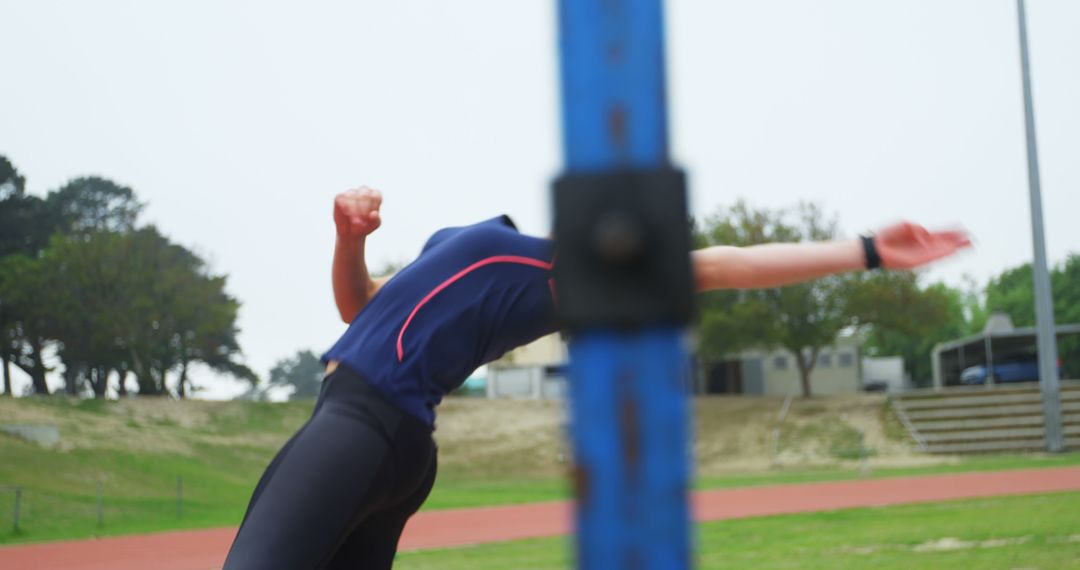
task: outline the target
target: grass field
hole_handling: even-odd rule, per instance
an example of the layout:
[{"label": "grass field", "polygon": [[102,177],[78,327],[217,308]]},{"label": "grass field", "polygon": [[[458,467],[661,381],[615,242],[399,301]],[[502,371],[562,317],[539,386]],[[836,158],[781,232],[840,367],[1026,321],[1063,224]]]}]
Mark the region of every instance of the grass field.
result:
[{"label": "grass field", "polygon": [[[1054,456],[1040,454],[1022,455],[978,456],[967,457],[952,463],[899,468],[893,467],[874,470],[865,478],[856,468],[791,468],[749,473],[737,473],[698,477],[694,482],[694,488],[700,490],[831,481],[856,480],[966,472],[1057,467],[1080,465],[1080,452]],[[535,502],[567,499],[571,497],[567,480],[555,477],[538,479],[519,478],[499,479],[473,478],[456,478],[452,476],[441,476],[423,509],[438,509]]]},{"label": "grass field", "polygon": [[[181,407],[183,414],[118,413],[119,404],[88,400],[80,401],[58,399],[17,402],[24,414],[16,419],[50,419],[59,424],[67,444],[56,449],[44,449],[16,438],[0,436],[0,485],[20,485],[23,489],[19,533],[14,532],[11,525],[13,493],[0,493],[0,544],[231,525],[240,519],[254,484],[275,448],[310,411],[310,403],[275,405],[232,403],[227,407],[204,406],[199,403]],[[177,477],[183,477],[183,514],[177,512]],[[98,524],[98,482],[103,489],[103,525]],[[173,437],[179,431],[185,438]]]},{"label": "grass field", "polygon": [[[233,402],[189,402],[136,400],[119,402],[54,399],[0,400],[0,423],[50,423],[60,427],[63,445],[49,450],[13,437],[0,436],[0,487],[19,484],[23,489],[20,533],[10,527],[13,493],[0,491],[0,544],[6,544],[238,524],[255,483],[271,456],[310,413],[311,403],[264,404]],[[439,427],[441,473],[425,510],[568,499],[564,463],[558,462],[560,423],[551,404],[497,402],[450,402]],[[767,432],[754,418],[772,418],[776,402],[765,400],[699,402],[699,454],[699,478],[695,484],[700,489],[860,478],[856,464],[843,461],[771,468],[764,461],[747,470],[744,459],[760,446],[745,444],[745,433]],[[916,457],[905,466],[874,464],[873,477],[1071,465],[1080,464],[1080,453],[1057,456],[1002,456],[926,461]],[[844,434],[844,429],[815,429],[815,425],[839,425],[820,400],[802,407],[802,447],[835,448],[835,440],[808,440],[811,433]],[[880,416],[880,403],[869,399],[860,406],[864,424]],[[717,453],[728,453],[739,469],[726,473],[715,469]],[[103,524],[98,525],[97,494],[99,481],[104,493]],[[177,510],[177,477],[183,477],[183,514]],[[877,447],[886,450],[900,445],[886,440]],[[858,416],[850,407],[846,407],[843,414]]]},{"label": "grass field", "polygon": [[[904,569],[1059,569],[1080,568],[1080,493],[1065,493],[873,508],[706,523],[697,527],[698,567],[704,569]],[[571,567],[570,539],[562,537],[509,542],[464,548],[434,550],[399,554],[395,567],[405,570],[565,569]]]}]

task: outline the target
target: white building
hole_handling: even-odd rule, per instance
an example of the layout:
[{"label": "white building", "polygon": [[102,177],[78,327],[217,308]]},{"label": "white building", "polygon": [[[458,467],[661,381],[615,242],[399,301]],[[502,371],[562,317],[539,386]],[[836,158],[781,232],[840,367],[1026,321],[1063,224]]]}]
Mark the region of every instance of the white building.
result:
[{"label": "white building", "polygon": [[[705,394],[787,395],[802,393],[800,375],[795,355],[784,349],[768,350],[747,350],[723,360],[701,362],[694,392]],[[811,392],[816,395],[862,392],[862,366],[860,342],[853,337],[838,337],[833,346],[821,348],[810,376]]]},{"label": "white building", "polygon": [[[698,361],[693,381],[693,392],[700,394],[778,395],[801,394],[801,382],[795,355],[783,349],[770,350],[749,350],[720,361]],[[567,347],[559,335],[553,334],[510,352],[488,366],[487,393],[488,398],[510,397],[539,399],[563,397],[566,393],[565,364],[567,360]],[[901,357],[861,357],[861,342],[854,336],[842,336],[831,346],[822,348],[809,378],[813,395],[846,394],[857,393],[870,389],[894,392],[906,390],[908,385]]]},{"label": "white building", "polygon": [[566,393],[565,366],[568,357],[566,345],[558,334],[553,334],[541,338],[529,344],[510,351],[501,358],[488,365],[487,395],[490,399],[503,397],[543,399],[564,397]]}]

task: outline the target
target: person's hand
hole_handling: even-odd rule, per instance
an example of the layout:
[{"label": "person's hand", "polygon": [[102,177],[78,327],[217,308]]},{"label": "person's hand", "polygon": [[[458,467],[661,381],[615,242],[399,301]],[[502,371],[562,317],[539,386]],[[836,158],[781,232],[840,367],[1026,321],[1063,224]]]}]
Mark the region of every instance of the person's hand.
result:
[{"label": "person's hand", "polygon": [[960,230],[930,231],[919,225],[908,222],[902,222],[884,228],[874,236],[874,242],[884,268],[893,269],[911,269],[950,255],[961,249],[972,246],[972,244],[966,231]]},{"label": "person's hand", "polygon": [[364,186],[357,189],[352,189],[337,195],[334,201],[334,219],[338,235],[343,238],[360,239],[375,231],[382,224],[379,209],[383,198],[379,191]]}]

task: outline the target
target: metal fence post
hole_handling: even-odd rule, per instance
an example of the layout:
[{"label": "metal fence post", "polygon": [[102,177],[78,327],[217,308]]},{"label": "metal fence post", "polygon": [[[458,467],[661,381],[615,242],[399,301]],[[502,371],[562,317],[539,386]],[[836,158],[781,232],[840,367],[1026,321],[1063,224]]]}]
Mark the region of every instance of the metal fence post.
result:
[{"label": "metal fence post", "polygon": [[860,472],[861,476],[866,477],[870,475],[870,470],[868,460],[869,451],[866,447],[865,440],[865,431],[861,430],[859,432],[859,445],[860,467]]},{"label": "metal fence post", "polygon": [[103,491],[103,483],[100,479],[97,483],[97,523],[99,528],[104,526],[103,504],[104,500]]},{"label": "metal fence post", "polygon": [[18,534],[19,530],[22,489],[19,485],[14,488],[14,502],[13,525],[13,531]]},{"label": "metal fence post", "polygon": [[771,465],[775,467],[779,466],[780,442],[782,426],[789,412],[794,396],[793,394],[789,394],[785,399],[783,403],[777,419],[777,423],[772,435],[772,458]]}]

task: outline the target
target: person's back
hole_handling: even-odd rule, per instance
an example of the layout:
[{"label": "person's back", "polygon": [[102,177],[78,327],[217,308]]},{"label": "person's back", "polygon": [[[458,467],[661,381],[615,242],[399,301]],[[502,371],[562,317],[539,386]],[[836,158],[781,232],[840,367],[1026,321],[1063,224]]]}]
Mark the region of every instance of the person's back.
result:
[{"label": "person's back", "polygon": [[514,348],[557,330],[550,282],[552,247],[550,240],[521,235],[507,216],[501,216],[472,225],[439,230],[428,241],[418,258],[387,281],[353,320],[347,332],[323,357],[325,361],[336,361],[363,376],[392,402],[431,425],[434,420],[434,409],[444,395],[461,385],[473,370]]}]

